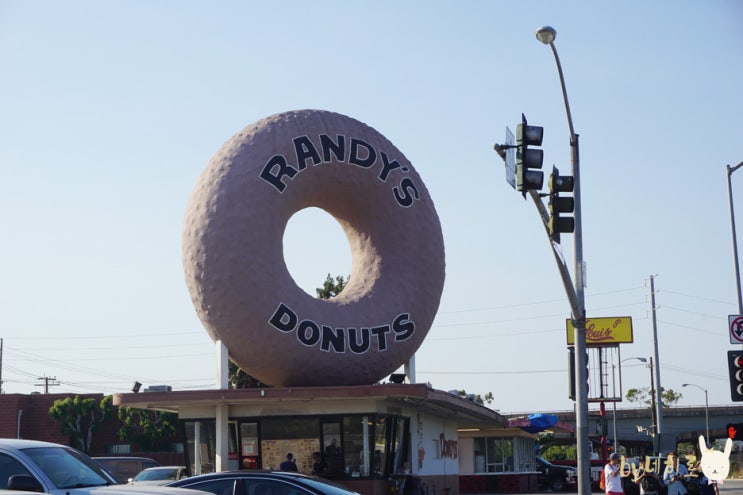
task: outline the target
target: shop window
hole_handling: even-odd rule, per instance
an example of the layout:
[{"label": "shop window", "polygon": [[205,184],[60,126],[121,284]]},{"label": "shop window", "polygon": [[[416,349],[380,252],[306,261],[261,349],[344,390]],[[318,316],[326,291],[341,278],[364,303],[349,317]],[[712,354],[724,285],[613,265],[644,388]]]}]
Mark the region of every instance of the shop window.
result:
[{"label": "shop window", "polygon": [[261,464],[259,448],[258,423],[254,422],[244,422],[240,424],[240,456],[242,469],[258,469]]},{"label": "shop window", "polygon": [[513,442],[513,438],[507,437],[482,437],[474,439],[474,443],[475,473],[494,473],[511,472],[515,471]]},{"label": "shop window", "polygon": [[320,425],[318,417],[276,417],[274,418],[264,418],[260,421],[261,433],[261,456],[263,467],[269,469],[277,469],[284,460],[289,452],[293,455],[299,472],[306,473],[311,473],[313,464],[312,453],[319,450],[319,441],[318,436]]},{"label": "shop window", "polygon": [[375,425],[373,453],[372,456],[372,476],[377,478],[386,476],[386,470],[387,460],[389,457],[387,453],[387,426],[388,422],[386,417],[378,417]]},{"label": "shop window", "polygon": [[[400,474],[409,469],[410,457],[409,438],[409,420],[398,416],[370,415],[294,417],[277,417],[231,420],[229,437],[230,469],[277,469],[288,453],[293,453],[299,472],[308,474],[313,471],[313,452],[320,452],[330,471],[328,478],[385,478],[392,474]],[[214,419],[188,420],[183,422],[186,436],[186,455],[193,474],[214,471],[216,464],[216,428]]]},{"label": "shop window", "polygon": [[[214,472],[216,468],[216,425],[215,420],[202,420],[184,421],[187,447],[185,451],[186,457],[190,463],[191,473],[196,474]],[[238,448],[236,423],[230,422],[228,428],[228,451],[229,457],[234,459],[228,461],[227,469],[237,469],[237,456]]]},{"label": "shop window", "polygon": [[514,470],[522,472],[536,471],[536,456],[535,449],[536,443],[533,439],[518,437],[514,439],[516,448],[514,455],[517,461],[514,466]]},{"label": "shop window", "polygon": [[369,459],[371,431],[372,423],[368,416],[343,417],[344,458],[346,475],[353,478],[362,477],[368,477],[370,470],[370,463]]},{"label": "shop window", "polygon": [[409,470],[411,456],[411,452],[409,444],[410,439],[409,426],[409,419],[397,416],[387,417],[386,427],[388,438],[387,446],[388,445],[391,461],[388,465],[386,474],[402,474]]}]

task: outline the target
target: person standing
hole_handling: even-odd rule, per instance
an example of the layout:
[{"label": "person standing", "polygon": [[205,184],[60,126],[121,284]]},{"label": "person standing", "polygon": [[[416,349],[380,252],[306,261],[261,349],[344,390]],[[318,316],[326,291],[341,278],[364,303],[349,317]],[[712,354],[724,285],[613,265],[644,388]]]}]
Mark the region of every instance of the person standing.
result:
[{"label": "person standing", "polygon": [[641,466],[636,475],[635,482],[639,487],[640,495],[658,495],[660,488],[660,480],[658,476],[655,472],[646,470],[645,466]]},{"label": "person standing", "polygon": [[344,477],[344,457],[341,449],[337,444],[336,438],[332,438],[329,445],[325,448],[325,459],[328,465],[327,478],[336,479]]},{"label": "person standing", "polygon": [[689,474],[686,466],[680,463],[677,454],[674,452],[669,452],[663,478],[664,483],[668,488],[667,495],[685,495],[687,490],[683,483],[684,477]]},{"label": "person standing", "polygon": [[328,467],[326,463],[322,460],[320,452],[314,452],[312,456],[313,456],[313,467],[312,474],[316,476],[327,476],[328,472]]},{"label": "person standing", "polygon": [[292,471],[296,472],[298,469],[296,464],[292,453],[288,453],[286,456],[286,460],[281,463],[279,467],[280,471]]},{"label": "person standing", "polygon": [[617,453],[612,453],[609,458],[609,462],[604,467],[604,477],[605,495],[624,495],[624,491],[622,485],[620,466],[621,456]]},{"label": "person standing", "polygon": [[713,481],[708,479],[704,474],[702,469],[701,462],[697,462],[691,473],[692,475],[696,475],[699,482],[699,495],[718,495],[717,483]]}]

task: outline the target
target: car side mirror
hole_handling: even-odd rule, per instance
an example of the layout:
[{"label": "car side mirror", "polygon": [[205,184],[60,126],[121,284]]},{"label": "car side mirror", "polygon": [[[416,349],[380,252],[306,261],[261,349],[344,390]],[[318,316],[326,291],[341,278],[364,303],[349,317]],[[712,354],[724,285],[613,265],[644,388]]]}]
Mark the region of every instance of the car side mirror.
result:
[{"label": "car side mirror", "polygon": [[7,490],[26,491],[43,492],[44,490],[42,486],[38,480],[32,476],[28,475],[11,475],[8,480]]}]

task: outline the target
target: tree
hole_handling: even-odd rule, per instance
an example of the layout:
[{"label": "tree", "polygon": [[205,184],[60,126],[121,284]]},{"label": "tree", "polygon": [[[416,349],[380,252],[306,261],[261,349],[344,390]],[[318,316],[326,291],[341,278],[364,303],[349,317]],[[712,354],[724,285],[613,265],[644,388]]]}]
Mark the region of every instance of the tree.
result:
[{"label": "tree", "polygon": [[98,402],[93,398],[81,398],[78,394],[73,397],[69,397],[55,401],[49,411],[50,417],[60,424],[60,431],[69,435],[75,446],[81,451],[90,452],[93,433],[112,410],[112,396],[106,396]]},{"label": "tree", "polygon": [[[627,390],[626,397],[629,402],[637,402],[648,406],[652,405],[653,398],[648,386],[643,388],[632,388]],[[674,392],[671,388],[667,390],[661,386],[661,401],[663,407],[673,406],[682,398],[682,394]]]},{"label": "tree", "polygon": [[174,413],[150,410],[144,410],[126,407],[119,407],[118,416],[123,424],[118,433],[120,440],[134,443],[146,451],[155,451],[161,449],[163,440],[175,435],[178,421],[178,415]]},{"label": "tree", "polygon": [[469,394],[464,390],[458,390],[457,392],[459,397],[466,399],[468,395],[474,395],[474,402],[475,402],[481,405],[485,405],[485,403],[490,404],[494,401],[494,397],[492,393],[493,392],[489,392],[483,396],[479,394]]},{"label": "tree", "polygon": [[229,387],[232,389],[257,388],[265,388],[267,386],[246,372],[230,359],[229,361],[229,373],[228,377]]},{"label": "tree", "polygon": [[329,299],[338,295],[345,287],[350,279],[350,275],[344,279],[342,275],[336,276],[334,280],[328,272],[327,277],[323,284],[323,288],[316,288],[317,297],[321,299]]},{"label": "tree", "polygon": [[[550,445],[550,446],[541,451],[541,456],[548,461],[561,460],[572,460],[577,459],[577,447],[574,445]],[[540,436],[540,446],[542,441]]]}]

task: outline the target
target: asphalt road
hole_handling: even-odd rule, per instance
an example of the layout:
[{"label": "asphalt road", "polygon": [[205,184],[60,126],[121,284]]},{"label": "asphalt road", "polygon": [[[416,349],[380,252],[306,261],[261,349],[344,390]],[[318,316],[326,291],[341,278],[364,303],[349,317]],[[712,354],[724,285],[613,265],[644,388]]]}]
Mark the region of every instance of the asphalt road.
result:
[{"label": "asphalt road", "polygon": [[723,485],[719,485],[719,491],[722,495],[723,493],[732,495],[734,494],[739,495],[743,494],[743,479],[729,479],[724,481]]},{"label": "asphalt road", "polygon": [[737,494],[743,494],[743,479],[729,479],[725,480],[723,484],[718,486],[720,493]]},{"label": "asphalt road", "polygon": [[[743,495],[743,479],[726,479],[722,485],[719,485],[719,490],[720,494],[733,495]],[[569,494],[572,492],[561,492],[541,491],[521,495],[536,495],[555,494],[560,493]],[[592,492],[595,495],[601,495],[601,491],[596,490]]]}]

